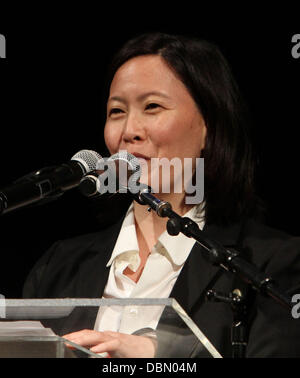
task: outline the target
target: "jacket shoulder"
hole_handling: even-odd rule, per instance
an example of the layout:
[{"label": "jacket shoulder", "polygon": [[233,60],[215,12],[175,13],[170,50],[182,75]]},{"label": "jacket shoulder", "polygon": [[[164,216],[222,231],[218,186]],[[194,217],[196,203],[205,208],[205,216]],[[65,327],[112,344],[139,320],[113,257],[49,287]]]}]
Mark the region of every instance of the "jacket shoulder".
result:
[{"label": "jacket shoulder", "polygon": [[268,226],[262,223],[257,222],[253,220],[249,220],[245,222],[243,230],[243,244],[250,247],[255,250],[262,255],[266,255],[266,257],[272,257],[276,253],[281,250],[296,250],[300,253],[300,237],[291,235],[284,231],[279,230]]},{"label": "jacket shoulder", "polygon": [[[71,286],[83,276],[83,272],[86,272],[88,281],[93,273],[93,268],[101,269],[106,266],[106,263],[109,259],[118,235],[121,221],[109,227],[95,232],[57,241],[45,253],[36,263],[29,274],[25,282],[23,289],[23,296],[28,298],[52,296],[56,293],[58,294],[65,292],[61,289]],[[75,296],[75,291],[70,289],[67,296]],[[57,290],[53,289],[57,286]]]}]

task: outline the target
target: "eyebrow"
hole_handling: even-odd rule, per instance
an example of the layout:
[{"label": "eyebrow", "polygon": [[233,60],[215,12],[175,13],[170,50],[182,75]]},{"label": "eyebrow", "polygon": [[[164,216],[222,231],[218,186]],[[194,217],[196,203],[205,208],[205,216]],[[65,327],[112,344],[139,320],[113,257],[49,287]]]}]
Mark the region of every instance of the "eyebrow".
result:
[{"label": "eyebrow", "polygon": [[[151,91],[138,96],[137,99],[138,101],[142,101],[148,97],[152,95],[162,97],[168,99],[170,99],[170,97],[166,94],[162,92],[156,91]],[[119,96],[113,96],[108,99],[108,101],[118,101],[124,103],[126,103],[126,100],[123,98]]]}]

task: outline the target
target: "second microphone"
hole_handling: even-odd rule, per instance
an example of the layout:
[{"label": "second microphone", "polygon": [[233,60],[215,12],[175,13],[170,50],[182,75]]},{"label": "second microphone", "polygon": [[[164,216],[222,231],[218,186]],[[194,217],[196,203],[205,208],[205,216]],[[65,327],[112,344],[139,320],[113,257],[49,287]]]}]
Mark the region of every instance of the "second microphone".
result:
[{"label": "second microphone", "polygon": [[97,167],[94,171],[82,178],[82,179],[79,185],[79,189],[82,194],[87,197],[93,197],[105,194],[106,193],[125,193],[129,192],[134,194],[138,192],[140,188],[139,182],[141,171],[139,161],[136,157],[125,150],[122,150],[108,158],[103,158],[97,162]]}]

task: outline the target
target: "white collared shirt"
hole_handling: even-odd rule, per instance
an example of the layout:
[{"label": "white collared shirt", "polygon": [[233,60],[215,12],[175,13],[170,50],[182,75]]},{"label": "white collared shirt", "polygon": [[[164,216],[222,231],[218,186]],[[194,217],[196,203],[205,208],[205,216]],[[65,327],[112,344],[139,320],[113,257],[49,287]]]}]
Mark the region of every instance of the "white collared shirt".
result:
[{"label": "white collared shirt", "polygon": [[[147,258],[143,271],[139,279],[136,283],[123,273],[128,266],[134,273],[138,268],[140,264],[139,249],[136,232],[133,207],[133,203],[129,208],[124,220],[116,243],[110,259],[107,264],[110,268],[109,278],[104,291],[103,298],[168,298],[179,274],[196,240],[187,237],[181,233],[176,236],[169,235],[167,231],[163,232]],[[100,307],[98,313],[94,329],[100,331],[110,330],[130,334],[140,329],[149,327],[155,330],[163,309],[162,306],[147,306],[143,308],[134,306],[127,306],[123,308],[119,306],[113,306],[109,307]],[[205,225],[199,206],[195,206],[184,215],[195,221],[202,230]]]}]

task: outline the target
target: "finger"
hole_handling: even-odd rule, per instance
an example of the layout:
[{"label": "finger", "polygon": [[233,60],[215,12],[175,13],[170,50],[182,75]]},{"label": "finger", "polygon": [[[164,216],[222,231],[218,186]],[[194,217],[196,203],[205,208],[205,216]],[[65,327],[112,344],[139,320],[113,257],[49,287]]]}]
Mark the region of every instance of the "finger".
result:
[{"label": "finger", "polygon": [[90,351],[94,353],[113,352],[114,352],[118,350],[120,346],[120,341],[121,340],[114,338],[107,341],[101,343],[90,348]]},{"label": "finger", "polygon": [[81,336],[82,335],[90,332],[94,332],[93,330],[85,329],[78,331],[63,335],[62,337],[67,339]]},{"label": "finger", "polygon": [[104,331],[102,332],[103,336],[103,337],[108,336],[109,338],[111,337],[116,338],[120,338],[123,334],[118,332],[110,331]]},{"label": "finger", "polygon": [[102,337],[103,339],[107,339],[107,335],[109,337],[119,338],[121,334],[119,332],[109,331],[105,331],[101,332],[87,329],[82,330],[78,331],[63,335],[62,338],[68,339],[69,340],[78,338],[84,336],[88,334],[93,334],[97,333],[99,334],[99,338]]},{"label": "finger", "polygon": [[94,346],[106,340],[107,340],[107,336],[103,335],[101,332],[88,330],[90,331],[86,332],[81,332],[75,333],[72,335],[65,335],[68,336],[64,338],[75,343],[81,346],[88,347]]}]

